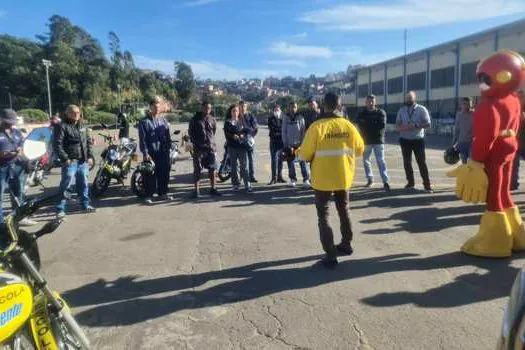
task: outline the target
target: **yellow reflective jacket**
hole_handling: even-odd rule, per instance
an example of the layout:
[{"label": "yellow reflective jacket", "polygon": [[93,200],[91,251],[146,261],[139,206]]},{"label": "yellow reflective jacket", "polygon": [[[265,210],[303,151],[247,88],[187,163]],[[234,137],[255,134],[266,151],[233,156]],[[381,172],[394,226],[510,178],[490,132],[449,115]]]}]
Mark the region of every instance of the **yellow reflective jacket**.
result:
[{"label": "yellow reflective jacket", "polygon": [[334,115],[319,119],[313,123],[307,131],[302,144],[299,150],[299,158],[303,160],[310,161],[312,170],[311,179],[312,187],[317,190],[324,191],[330,191],[347,190],[351,187],[355,172],[355,158],[361,156],[364,151],[364,143],[362,138],[355,126],[349,121],[344,118]]}]

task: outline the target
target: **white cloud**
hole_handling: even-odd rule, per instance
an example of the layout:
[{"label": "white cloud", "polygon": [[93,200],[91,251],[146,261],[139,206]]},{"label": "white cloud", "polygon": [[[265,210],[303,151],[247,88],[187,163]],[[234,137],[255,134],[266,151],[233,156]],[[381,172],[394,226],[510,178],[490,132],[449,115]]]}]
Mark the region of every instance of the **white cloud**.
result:
[{"label": "white cloud", "polygon": [[299,60],[269,60],[264,62],[269,65],[284,66],[294,66],[303,68],[307,65],[303,62]]},{"label": "white cloud", "polygon": [[308,37],[308,33],[304,32],[299,34],[293,35],[289,38],[294,39],[306,39]]},{"label": "white cloud", "polygon": [[191,1],[184,2],[186,6],[191,7],[201,6],[217,2],[218,0],[191,0]]},{"label": "white cloud", "polygon": [[454,22],[476,21],[508,15],[518,14],[525,12],[525,1],[521,0],[422,0],[401,0],[395,1],[389,0],[389,2],[340,5],[316,11],[306,12],[299,17],[299,21],[316,24],[325,29],[345,31],[362,30],[378,30],[412,28],[424,27]]},{"label": "white cloud", "polygon": [[269,48],[268,51],[275,54],[285,57],[302,58],[300,59],[311,58],[323,58],[327,59],[332,57],[333,53],[331,49],[327,47],[318,46],[314,46],[298,45],[292,44],[282,41],[273,43]]},{"label": "white cloud", "polygon": [[[204,79],[231,80],[237,80],[245,78],[263,78],[269,76],[282,76],[290,73],[285,70],[246,69],[241,69],[222,64],[202,60],[194,62],[185,62],[192,66],[191,67],[196,77]],[[136,56],[135,59],[137,66],[142,68],[156,70],[173,75],[174,71],[174,60],[157,59],[144,56]]]}]

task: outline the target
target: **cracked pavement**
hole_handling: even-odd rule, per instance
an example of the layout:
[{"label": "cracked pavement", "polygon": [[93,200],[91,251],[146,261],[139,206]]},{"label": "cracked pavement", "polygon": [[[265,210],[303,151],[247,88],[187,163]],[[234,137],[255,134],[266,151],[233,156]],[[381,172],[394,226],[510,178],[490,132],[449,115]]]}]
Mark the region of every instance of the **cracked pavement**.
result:
[{"label": "cracked pavement", "polygon": [[[132,196],[129,189],[114,184],[101,199],[93,203],[100,210],[91,216],[71,214],[60,229],[40,241],[43,271],[52,287],[63,293],[96,349],[439,349],[492,349],[498,336],[505,301],[516,273],[522,267],[525,255],[499,260],[480,259],[462,255],[458,249],[466,239],[475,233],[483,208],[460,203],[451,191],[453,182],[444,175],[448,168],[442,161],[442,150],[447,140],[435,137],[429,139],[427,157],[436,193],[430,195],[419,191],[407,192],[401,189],[405,184],[399,147],[391,134],[386,150],[393,191],[386,195],[377,183],[372,189],[362,188],[366,180],[359,160],[355,187],[351,193],[351,217],[355,234],[353,256],[341,258],[336,271],[326,271],[315,264],[321,255],[312,191],[299,187],[267,186],[269,165],[267,129],[262,128],[257,138],[257,176],[260,181],[253,194],[233,193],[226,184],[219,187],[225,196],[218,199],[205,197],[197,202],[191,199],[192,163],[181,159],[172,175],[171,189],[175,197],[173,202],[144,206]],[[337,239],[338,225],[336,211],[332,205],[330,218]],[[59,176],[56,169],[47,182],[56,185]],[[525,196],[519,190],[515,198],[520,206],[525,202]],[[36,218],[46,220],[48,213],[44,212]],[[222,132],[218,144],[222,156]]]}]

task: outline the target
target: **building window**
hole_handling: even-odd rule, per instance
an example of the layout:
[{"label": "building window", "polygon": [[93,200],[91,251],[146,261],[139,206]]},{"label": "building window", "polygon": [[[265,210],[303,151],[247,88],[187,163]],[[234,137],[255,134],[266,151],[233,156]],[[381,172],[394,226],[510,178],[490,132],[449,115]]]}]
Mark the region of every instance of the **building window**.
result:
[{"label": "building window", "polygon": [[394,78],[388,79],[387,86],[388,84],[388,94],[392,94],[401,93],[403,92],[403,77],[396,77],[398,78]]},{"label": "building window", "polygon": [[362,84],[358,86],[358,97],[362,98],[368,96],[369,92],[368,88],[369,88],[368,84]]},{"label": "building window", "polygon": [[431,87],[432,89],[448,87],[453,87],[455,80],[455,66],[443,68],[440,69],[432,70],[431,75]]},{"label": "building window", "polygon": [[477,61],[475,62],[465,63],[461,65],[461,85],[465,85],[476,84],[477,82],[476,72],[478,63]]},{"label": "building window", "polygon": [[380,96],[384,95],[384,81],[378,81],[372,83],[372,94],[374,94],[378,96]]},{"label": "building window", "polygon": [[408,91],[426,90],[426,72],[419,72],[421,73],[416,73],[408,75],[407,77],[407,81]]}]

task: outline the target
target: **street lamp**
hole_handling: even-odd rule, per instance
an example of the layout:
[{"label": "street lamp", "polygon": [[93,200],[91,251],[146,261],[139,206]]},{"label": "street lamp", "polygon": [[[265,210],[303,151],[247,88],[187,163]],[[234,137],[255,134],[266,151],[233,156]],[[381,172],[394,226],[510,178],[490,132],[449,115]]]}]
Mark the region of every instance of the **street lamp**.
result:
[{"label": "street lamp", "polygon": [[49,67],[53,66],[52,65],[52,62],[49,60],[43,59],[42,62],[46,68],[46,75],[47,85],[48,97],[49,117],[51,120],[52,116],[52,112],[51,95],[50,88],[49,71]]}]

